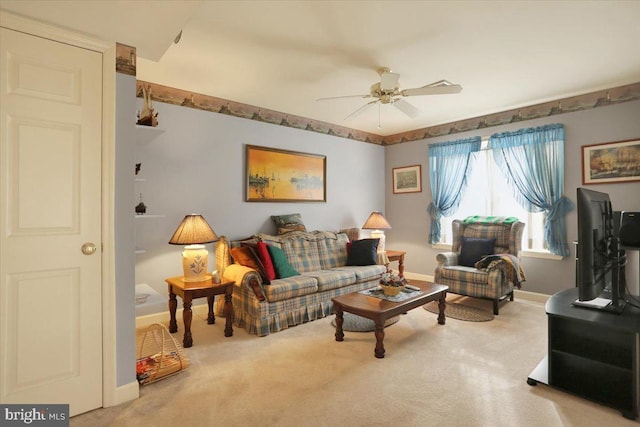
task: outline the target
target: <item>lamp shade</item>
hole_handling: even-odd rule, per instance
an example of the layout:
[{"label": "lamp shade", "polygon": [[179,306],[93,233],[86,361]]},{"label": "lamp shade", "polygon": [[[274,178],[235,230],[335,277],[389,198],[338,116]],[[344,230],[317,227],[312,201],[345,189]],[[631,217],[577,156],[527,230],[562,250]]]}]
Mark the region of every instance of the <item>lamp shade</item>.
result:
[{"label": "lamp shade", "polygon": [[362,227],[364,229],[371,229],[375,230],[386,229],[392,228],[388,222],[380,212],[374,210],[370,215]]},{"label": "lamp shade", "polygon": [[187,245],[211,243],[219,239],[202,215],[194,214],[186,215],[175,231],[168,244],[181,245]]}]

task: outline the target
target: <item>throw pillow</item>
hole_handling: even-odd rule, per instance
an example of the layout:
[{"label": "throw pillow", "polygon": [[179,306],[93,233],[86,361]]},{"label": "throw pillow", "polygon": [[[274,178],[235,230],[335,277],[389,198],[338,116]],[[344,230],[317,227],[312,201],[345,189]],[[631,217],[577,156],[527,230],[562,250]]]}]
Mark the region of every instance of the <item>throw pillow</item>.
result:
[{"label": "throw pillow", "polygon": [[256,246],[256,250],[258,254],[260,260],[265,268],[265,273],[269,281],[276,279],[276,275],[273,263],[269,252],[266,243],[262,242],[257,242]]},{"label": "throw pillow", "polygon": [[485,256],[493,254],[496,240],[495,238],[488,239],[480,238],[462,237],[462,245],[458,260],[459,265],[474,267],[475,263]]},{"label": "throw pillow", "polygon": [[281,279],[294,276],[300,275],[300,273],[293,268],[288,261],[285,254],[283,250],[275,246],[269,245],[268,244],[267,248],[271,256],[276,272],[277,278]]},{"label": "throw pillow", "polygon": [[375,265],[377,258],[377,248],[379,243],[379,239],[362,239],[351,242],[350,248],[348,251],[347,266],[356,266]]},{"label": "throw pillow", "polygon": [[251,246],[244,244],[240,247],[232,248],[230,250],[231,257],[239,264],[253,269],[257,271],[260,275],[264,284],[269,284],[270,282],[266,273],[265,267],[260,260],[257,254]]},{"label": "throw pillow", "polygon": [[306,231],[306,228],[303,222],[300,214],[296,213],[297,214],[279,215],[275,215],[271,217],[276,227],[278,234],[283,234],[287,232],[294,231]]}]

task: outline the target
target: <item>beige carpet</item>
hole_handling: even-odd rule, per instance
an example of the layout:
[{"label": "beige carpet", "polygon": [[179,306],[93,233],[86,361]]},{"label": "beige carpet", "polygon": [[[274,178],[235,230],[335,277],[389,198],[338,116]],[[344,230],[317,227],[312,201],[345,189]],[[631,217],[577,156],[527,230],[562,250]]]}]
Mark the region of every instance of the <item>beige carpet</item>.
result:
[{"label": "beige carpet", "polygon": [[[135,401],[73,417],[70,426],[341,426],[545,426],[635,426],[639,424],[623,418],[617,411],[541,385],[530,387],[525,379],[546,353],[546,317],[543,304],[517,300],[500,306],[500,315],[490,322],[470,322],[448,319],[446,325],[436,325],[436,315],[420,308],[401,316],[400,321],[385,331],[386,358],[374,358],[374,333],[345,332],[345,342],[335,342],[332,316],[261,338],[249,335],[243,329],[235,329],[234,337],[223,337],[223,322],[208,326],[204,317],[193,316],[194,347],[184,350],[192,364],[185,372],[141,388],[141,397]],[[182,340],[182,325],[175,336]]]}]

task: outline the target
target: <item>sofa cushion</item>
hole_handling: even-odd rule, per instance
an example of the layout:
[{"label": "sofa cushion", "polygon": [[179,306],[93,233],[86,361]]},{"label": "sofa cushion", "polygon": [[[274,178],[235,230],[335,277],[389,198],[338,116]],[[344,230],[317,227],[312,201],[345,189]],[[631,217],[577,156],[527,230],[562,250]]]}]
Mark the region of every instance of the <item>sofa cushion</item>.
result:
[{"label": "sofa cushion", "polygon": [[299,213],[283,215],[275,215],[271,216],[272,220],[273,220],[277,230],[277,234],[284,234],[291,231],[306,231],[306,228]]},{"label": "sofa cushion", "polygon": [[317,244],[319,254],[321,270],[326,270],[346,265],[347,259],[347,245],[349,241],[347,234],[343,233],[333,233],[325,232],[318,235]]},{"label": "sofa cushion", "polygon": [[379,239],[362,239],[351,242],[350,248],[348,252],[346,266],[363,266],[376,264],[377,254],[377,248],[379,243]]},{"label": "sofa cushion", "polygon": [[[495,238],[495,253],[509,253],[510,248],[512,224],[494,224],[490,225],[484,224],[463,224],[458,244],[462,245],[462,238],[466,237],[490,239]],[[455,240],[452,248],[454,251],[458,251]]]},{"label": "sofa cushion", "polygon": [[321,269],[320,257],[318,250],[317,237],[314,233],[292,232],[287,235],[281,236],[281,247],[285,254],[287,259],[293,268],[301,273],[311,271],[316,271]]},{"label": "sofa cushion", "polygon": [[300,275],[300,274],[296,269],[292,267],[287,258],[283,250],[275,246],[268,245],[267,248],[271,257],[276,273],[277,278],[280,279],[288,278],[288,277]]},{"label": "sofa cushion", "polygon": [[264,284],[269,284],[270,280],[267,275],[266,270],[257,253],[254,248],[247,244],[244,244],[240,247],[234,247],[230,249],[231,256],[235,262],[244,266],[249,267],[257,271],[260,275]]},{"label": "sofa cushion", "polygon": [[265,272],[269,281],[269,282],[275,279],[276,277],[275,269],[269,252],[266,243],[262,242],[256,242],[256,250],[260,260],[265,268]]},{"label": "sofa cushion", "polygon": [[356,276],[354,271],[344,270],[319,270],[317,271],[303,273],[303,275],[313,277],[317,280],[318,290],[319,292],[343,287],[353,283],[356,281]]},{"label": "sofa cushion", "polygon": [[367,266],[348,266],[338,267],[331,270],[352,271],[355,275],[358,283],[378,278],[386,271],[386,267],[383,265],[371,265]]},{"label": "sofa cushion", "polygon": [[462,237],[462,242],[460,254],[458,258],[459,264],[463,266],[474,267],[475,263],[479,261],[482,257],[493,254],[496,240],[495,238],[480,238]]},{"label": "sofa cushion", "polygon": [[485,270],[480,270],[473,267],[461,266],[451,266],[442,268],[440,272],[442,279],[447,279],[459,282],[466,282],[486,285],[488,281],[488,272]]},{"label": "sofa cushion", "polygon": [[281,301],[293,298],[316,293],[318,290],[317,280],[313,277],[302,275],[298,275],[282,279],[278,279],[271,282],[271,285],[264,287],[264,292],[266,297],[269,302]]}]

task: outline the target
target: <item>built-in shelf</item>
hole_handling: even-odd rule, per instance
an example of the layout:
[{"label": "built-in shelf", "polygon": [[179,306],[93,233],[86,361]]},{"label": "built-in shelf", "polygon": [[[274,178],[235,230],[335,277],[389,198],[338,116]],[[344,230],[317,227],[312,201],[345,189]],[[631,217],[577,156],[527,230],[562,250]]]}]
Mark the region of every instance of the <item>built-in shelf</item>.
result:
[{"label": "built-in shelf", "polygon": [[140,125],[136,125],[136,139],[138,143],[147,143],[151,141],[164,132],[164,130],[157,127],[146,126]]},{"label": "built-in shelf", "polygon": [[158,218],[162,218],[166,217],[166,215],[158,214],[143,214],[141,215],[135,214],[135,218],[138,219],[145,219]]},{"label": "built-in shelf", "polygon": [[[143,316],[164,311],[166,311],[168,298],[166,294],[162,295],[145,283],[135,284],[136,303],[135,308],[136,316]],[[152,141],[165,131],[156,127],[136,125],[136,140],[137,144],[145,144]],[[135,221],[152,219],[165,218],[166,215],[160,214],[144,214],[140,215],[134,213]],[[135,184],[148,182],[146,178],[135,176]],[[136,246],[134,254],[138,255],[146,253],[146,250]],[[140,184],[141,188],[147,184]],[[144,168],[141,173],[144,177]]]},{"label": "built-in shelf", "polygon": [[168,296],[163,296],[148,285],[144,283],[135,285],[135,294],[136,300],[135,304],[136,312],[136,316],[146,315],[164,311],[167,311]]}]

